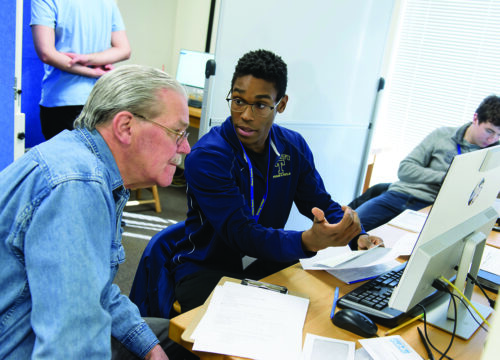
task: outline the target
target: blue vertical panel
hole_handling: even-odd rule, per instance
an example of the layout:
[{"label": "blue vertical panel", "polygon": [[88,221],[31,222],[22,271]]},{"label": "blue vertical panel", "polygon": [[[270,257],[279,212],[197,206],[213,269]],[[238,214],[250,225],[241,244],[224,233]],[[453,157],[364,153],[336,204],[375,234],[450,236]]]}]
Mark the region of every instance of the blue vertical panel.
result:
[{"label": "blue vertical panel", "polygon": [[22,95],[21,110],[25,115],[25,121],[26,125],[25,130],[26,135],[25,144],[26,148],[32,147],[46,140],[41,133],[41,128],[39,116],[39,103],[41,95],[41,83],[43,75],[43,64],[39,59],[35,51],[30,26],[31,4],[31,0],[23,0],[24,4],[23,17],[23,39],[22,72]]},{"label": "blue vertical panel", "polygon": [[[0,122],[1,126],[0,137],[0,170],[4,168],[13,161],[14,153],[14,93],[13,89],[14,85],[15,57],[15,26],[16,16],[3,16],[0,22],[0,51],[1,55],[0,88]],[[0,4],[0,13],[5,14],[16,14],[16,1],[2,1]]]}]

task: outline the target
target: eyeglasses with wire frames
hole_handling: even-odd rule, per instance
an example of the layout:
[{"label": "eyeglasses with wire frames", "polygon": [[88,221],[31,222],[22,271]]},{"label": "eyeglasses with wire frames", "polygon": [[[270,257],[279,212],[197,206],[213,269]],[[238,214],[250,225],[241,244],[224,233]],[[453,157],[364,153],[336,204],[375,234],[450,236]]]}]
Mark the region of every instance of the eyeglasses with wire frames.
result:
[{"label": "eyeglasses with wire frames", "polygon": [[134,113],[131,113],[135,116],[143,119],[148,122],[152,123],[160,127],[165,130],[167,134],[177,135],[176,136],[176,144],[179,146],[183,141],[185,138],[186,140],[189,135],[189,134],[186,130],[180,132],[169,128],[145,117],[145,116]]},{"label": "eyeglasses with wire frames", "polygon": [[226,99],[230,110],[236,112],[241,113],[245,111],[248,106],[251,106],[252,111],[256,116],[265,117],[269,116],[274,109],[279,105],[283,97],[273,106],[271,106],[261,102],[257,102],[252,104],[248,103],[243,100],[239,98],[229,98],[229,94],[232,92],[229,92]]}]

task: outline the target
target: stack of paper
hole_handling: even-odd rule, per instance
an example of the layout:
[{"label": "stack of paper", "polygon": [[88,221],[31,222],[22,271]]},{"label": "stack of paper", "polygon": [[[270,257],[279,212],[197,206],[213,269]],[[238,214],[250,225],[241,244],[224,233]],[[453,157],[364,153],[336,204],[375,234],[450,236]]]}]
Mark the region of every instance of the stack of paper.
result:
[{"label": "stack of paper", "polygon": [[308,259],[301,259],[300,261],[304,270],[325,270],[342,281],[349,284],[373,278],[388,271],[399,264],[395,259],[400,254],[394,254],[391,249],[380,247],[375,247],[369,250],[353,251],[347,246],[345,247],[332,247],[319,251],[316,256]]},{"label": "stack of paper", "polygon": [[299,359],[301,353],[302,335],[303,327],[309,303],[308,299],[300,297],[226,281],[222,286],[217,286],[205,314],[191,336],[194,340],[193,350],[210,352],[259,359]]},{"label": "stack of paper", "polygon": [[415,211],[407,209],[397,216],[391,220],[390,220],[388,224],[397,227],[410,231],[417,233],[421,231],[427,218],[428,214],[419,211]]}]

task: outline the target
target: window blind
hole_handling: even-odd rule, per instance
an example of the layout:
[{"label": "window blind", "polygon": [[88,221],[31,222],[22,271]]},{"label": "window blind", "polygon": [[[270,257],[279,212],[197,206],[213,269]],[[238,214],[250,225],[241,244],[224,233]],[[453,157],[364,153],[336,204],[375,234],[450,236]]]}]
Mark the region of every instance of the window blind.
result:
[{"label": "window blind", "polygon": [[398,28],[390,67],[386,79],[386,89],[381,99],[371,149],[378,153],[372,177],[371,184],[397,180],[397,169],[400,161],[428,134],[436,128],[444,126],[458,126],[472,120],[475,111],[484,97],[493,94],[500,95],[500,0],[469,0],[465,1],[439,0],[403,0]]}]

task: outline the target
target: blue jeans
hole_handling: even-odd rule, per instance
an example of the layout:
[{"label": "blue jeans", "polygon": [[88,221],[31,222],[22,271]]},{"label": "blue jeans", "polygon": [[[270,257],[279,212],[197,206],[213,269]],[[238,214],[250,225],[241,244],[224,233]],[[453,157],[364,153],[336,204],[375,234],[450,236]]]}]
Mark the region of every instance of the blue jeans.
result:
[{"label": "blue jeans", "polygon": [[367,201],[360,206],[355,210],[358,214],[362,225],[367,232],[386,223],[407,209],[413,210],[417,211],[430,205],[432,205],[432,202],[425,201],[406,194],[392,191],[388,191],[378,196]]}]

